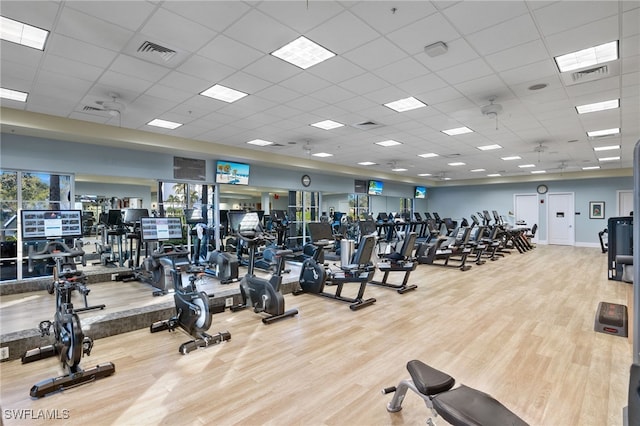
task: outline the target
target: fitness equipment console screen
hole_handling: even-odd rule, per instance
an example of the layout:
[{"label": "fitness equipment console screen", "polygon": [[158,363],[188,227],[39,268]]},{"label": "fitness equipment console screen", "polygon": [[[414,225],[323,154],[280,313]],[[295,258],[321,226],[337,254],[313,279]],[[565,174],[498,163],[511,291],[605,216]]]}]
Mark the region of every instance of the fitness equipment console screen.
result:
[{"label": "fitness equipment console screen", "polygon": [[78,238],[82,237],[81,214],[81,210],[21,210],[21,229],[22,235],[24,240],[41,239],[70,238]]},{"label": "fitness equipment console screen", "polygon": [[163,218],[147,217],[145,218],[141,218],[141,237],[143,241],[163,241],[175,239],[182,239],[182,225],[180,217],[167,217]]}]

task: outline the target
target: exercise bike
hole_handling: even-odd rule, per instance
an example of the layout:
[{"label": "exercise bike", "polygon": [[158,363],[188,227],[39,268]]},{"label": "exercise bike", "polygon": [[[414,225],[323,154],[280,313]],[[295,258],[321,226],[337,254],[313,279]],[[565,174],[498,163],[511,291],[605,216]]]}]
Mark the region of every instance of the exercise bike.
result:
[{"label": "exercise bike", "polygon": [[212,324],[212,313],[209,306],[209,296],[204,292],[198,290],[195,283],[198,277],[198,273],[194,273],[189,276],[189,283],[186,287],[182,285],[182,276],[179,270],[172,269],[173,282],[175,287],[174,298],[176,310],[176,314],[169,319],[156,322],[150,326],[150,332],[153,333],[166,330],[173,331],[178,327],[194,339],[180,345],[179,352],[184,355],[201,347],[206,347],[230,340],[232,335],[227,331],[211,335],[206,332]]},{"label": "exercise bike", "polygon": [[238,237],[248,244],[249,254],[248,272],[240,282],[240,287],[243,303],[232,307],[233,312],[253,307],[255,313],[264,313],[269,316],[262,318],[263,324],[269,324],[278,320],[297,315],[298,309],[285,310],[285,304],[284,297],[280,291],[285,262],[285,255],[292,254],[292,250],[279,250],[275,252],[276,268],[269,280],[254,275],[254,263],[257,245],[270,238],[261,230],[258,216],[254,213],[246,213],[232,214],[230,212],[229,216],[232,223],[232,229],[236,229]]},{"label": "exercise bike", "polygon": [[[399,412],[408,389],[413,391],[424,400],[428,408],[430,408],[434,418],[438,415],[453,426],[489,426],[496,425],[527,426],[527,423],[494,398],[484,392],[462,385],[454,389],[455,379],[449,375],[430,366],[418,360],[413,360],[406,363],[411,379],[402,380],[397,387],[390,387],[382,390],[382,394],[395,393],[392,399],[387,406],[387,410],[392,413]],[[426,421],[429,426],[434,426],[434,419],[430,418]]]},{"label": "exercise bike", "polygon": [[27,363],[53,356],[58,356],[62,364],[69,372],[65,375],[40,381],[31,388],[30,395],[34,398],[39,398],[48,394],[84,384],[112,375],[115,371],[115,366],[112,362],[103,363],[86,370],[81,369],[79,364],[83,355],[89,356],[93,347],[93,340],[89,337],[85,336],[82,330],[79,317],[71,301],[72,292],[77,289],[78,283],[66,278],[64,273],[60,273],[65,258],[76,255],[74,251],[38,253],[30,253],[28,262],[29,270],[33,271],[32,260],[37,259],[55,259],[53,290],[56,295],[56,311],[53,322],[47,320],[39,323],[40,336],[49,336],[53,327],[55,340],[53,344],[29,350],[22,357],[22,363]]},{"label": "exercise bike", "polygon": [[[372,235],[368,235],[361,238],[357,251],[353,254],[350,264],[341,266],[339,271],[328,270],[319,260],[322,252],[327,245],[332,243],[327,240],[320,240],[312,243],[317,247],[313,257],[305,259],[301,268],[299,281],[300,289],[293,292],[294,296],[304,293],[314,294],[348,303],[351,310],[357,310],[377,302],[375,298],[364,299],[364,294],[367,284],[372,280],[376,268],[371,264],[371,258],[377,239]],[[360,283],[359,289],[355,298],[346,297],[341,294],[345,283]],[[336,285],[336,290],[334,294],[324,292],[325,285]]]},{"label": "exercise bike", "polygon": [[[47,260],[54,259],[54,272],[61,278],[74,283],[74,289],[83,297],[84,307],[73,309],[77,313],[106,308],[104,304],[89,306],[87,297],[91,290],[86,286],[87,276],[81,271],[76,268],[74,259],[80,258],[83,266],[86,264],[85,253],[81,248],[71,248],[65,243],[61,241],[49,241],[41,251],[35,253],[33,246],[29,245],[29,271],[33,270],[32,260]],[[46,286],[48,294],[54,294],[56,278]]]}]

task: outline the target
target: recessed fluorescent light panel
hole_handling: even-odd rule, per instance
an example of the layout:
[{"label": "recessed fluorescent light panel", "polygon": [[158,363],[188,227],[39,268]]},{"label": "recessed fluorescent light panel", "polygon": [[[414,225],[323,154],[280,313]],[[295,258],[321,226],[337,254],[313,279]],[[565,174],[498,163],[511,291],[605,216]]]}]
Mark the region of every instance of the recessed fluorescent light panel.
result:
[{"label": "recessed fluorescent light panel", "polygon": [[593,170],[600,169],[600,166],[589,166],[585,167],[582,167],[582,170]]},{"label": "recessed fluorescent light panel", "polygon": [[369,166],[376,165],[377,163],[369,161],[366,161],[357,163],[359,165],[365,166]]},{"label": "recessed fluorescent light panel", "polygon": [[312,154],[313,156],[320,157],[329,157],[333,156],[333,154],[322,152],[318,152],[320,153],[316,153]]},{"label": "recessed fluorescent light panel", "polygon": [[427,153],[423,154],[419,154],[418,156],[424,158],[430,158],[439,156],[438,154],[434,153]]},{"label": "recessed fluorescent light panel", "polygon": [[499,173],[495,173],[491,174],[488,174],[487,177],[499,177],[502,175]]},{"label": "recessed fluorescent light panel", "polygon": [[478,168],[480,169],[473,169],[469,171],[471,172],[483,172],[487,170],[483,168]]},{"label": "recessed fluorescent light panel", "polygon": [[41,50],[44,50],[44,46],[48,36],[49,31],[38,28],[1,16],[0,17],[0,39],[20,44],[29,47]]},{"label": "recessed fluorescent light panel", "polygon": [[612,157],[605,157],[597,159],[601,162],[614,161],[620,160],[620,156],[616,156]]},{"label": "recessed fluorescent light panel", "polygon": [[181,123],[173,122],[159,119],[155,119],[146,124],[152,126],[159,127],[173,130],[183,125]]},{"label": "recessed fluorescent light panel", "polygon": [[330,51],[310,40],[302,36],[273,52],[272,55],[301,68],[305,69],[322,62],[336,55]]},{"label": "recessed fluorescent light panel", "polygon": [[375,144],[385,147],[388,147],[397,145],[401,145],[403,143],[393,140],[386,140],[384,141],[376,142]]},{"label": "recessed fluorescent light panel", "polygon": [[234,102],[248,95],[247,93],[242,92],[217,84],[200,93],[201,95],[209,97],[229,103]]},{"label": "recessed fluorescent light panel", "polygon": [[393,168],[392,171],[397,172],[401,172],[406,171],[409,169],[403,168]]},{"label": "recessed fluorescent light panel", "polygon": [[534,174],[543,174],[547,172],[544,170],[534,170],[536,171],[532,171],[529,173]]},{"label": "recessed fluorescent light panel", "polygon": [[491,144],[493,145],[490,145],[480,146],[476,148],[480,150],[483,151],[491,150],[500,149],[503,147],[501,145],[495,144]]},{"label": "recessed fluorescent light panel", "polygon": [[311,126],[319,128],[325,130],[330,130],[344,126],[344,124],[330,120],[325,120],[323,121],[311,124]]},{"label": "recessed fluorescent light panel", "polygon": [[606,146],[594,147],[593,150],[597,152],[599,151],[603,151],[620,149],[620,145],[612,145],[610,146]]},{"label": "recessed fluorescent light panel", "polygon": [[612,61],[618,59],[618,40],[608,43],[555,57],[555,60],[561,72],[566,72],[590,66]]},{"label": "recessed fluorescent light panel", "polygon": [[448,163],[449,166],[459,166],[466,165],[466,163],[462,162],[451,162],[453,163]]},{"label": "recessed fluorescent light panel", "polygon": [[614,99],[616,100],[611,100],[600,102],[588,104],[580,105],[575,107],[578,113],[578,114],[582,114],[601,111],[611,109],[619,108],[619,99]]},{"label": "recessed fluorescent light panel", "polygon": [[619,128],[610,128],[612,129],[608,129],[593,131],[587,132],[588,137],[599,137],[613,135],[617,134],[621,131],[620,130]]},{"label": "recessed fluorescent light panel", "polygon": [[383,105],[397,112],[403,112],[419,108],[426,107],[426,104],[413,97],[410,97],[387,103]]},{"label": "recessed fluorescent light panel", "polygon": [[264,146],[273,145],[274,143],[272,142],[260,139],[253,139],[255,140],[248,141],[247,144],[249,144],[259,146]]},{"label": "recessed fluorescent light panel", "polygon": [[10,89],[4,88],[0,88],[0,98],[22,102],[26,102],[28,94],[28,93],[18,91]]},{"label": "recessed fluorescent light panel", "polygon": [[451,136],[460,135],[462,134],[471,133],[474,131],[466,127],[459,127],[461,128],[456,128],[452,129],[444,130],[441,132]]},{"label": "recessed fluorescent light panel", "polygon": [[432,176],[432,174],[428,173],[421,173],[416,176],[424,177],[431,176]]},{"label": "recessed fluorescent light panel", "polygon": [[507,161],[514,160],[518,160],[522,158],[519,156],[508,156],[506,157],[501,157],[502,160]]},{"label": "recessed fluorescent light panel", "polygon": [[522,164],[524,165],[520,165],[517,167],[522,168],[532,168],[536,166],[533,164]]}]

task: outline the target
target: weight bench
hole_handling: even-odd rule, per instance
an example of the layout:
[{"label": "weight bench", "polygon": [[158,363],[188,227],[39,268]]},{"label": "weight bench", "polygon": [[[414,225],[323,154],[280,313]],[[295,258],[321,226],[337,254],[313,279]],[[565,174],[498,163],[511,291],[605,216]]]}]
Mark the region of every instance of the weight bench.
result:
[{"label": "weight bench", "polygon": [[[418,360],[413,360],[406,363],[411,379],[402,380],[397,387],[384,388],[382,394],[395,393],[387,408],[388,412],[397,412],[402,409],[402,405],[407,389],[411,389],[425,401],[427,407],[431,409],[435,417],[439,415],[453,426],[491,426],[495,425],[526,426],[525,422],[490,395],[472,388],[462,385],[454,389],[455,379],[449,375],[434,368]],[[434,425],[434,419],[430,418],[426,421],[430,426]]]}]

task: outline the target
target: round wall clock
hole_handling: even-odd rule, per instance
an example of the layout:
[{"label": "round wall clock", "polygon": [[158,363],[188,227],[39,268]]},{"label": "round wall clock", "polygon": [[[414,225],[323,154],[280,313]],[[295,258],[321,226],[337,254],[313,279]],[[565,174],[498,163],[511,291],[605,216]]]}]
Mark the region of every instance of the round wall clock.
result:
[{"label": "round wall clock", "polygon": [[301,178],[301,182],[304,187],[307,187],[311,184],[311,180],[310,176],[305,174]]},{"label": "round wall clock", "polygon": [[548,190],[548,187],[546,185],[542,184],[537,187],[537,193],[540,194],[546,194]]}]

